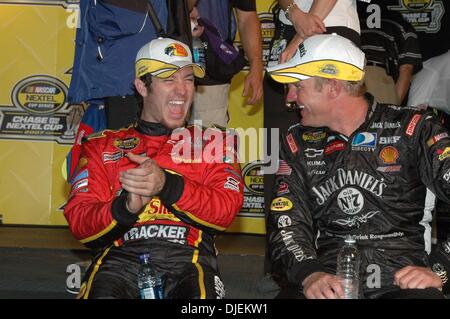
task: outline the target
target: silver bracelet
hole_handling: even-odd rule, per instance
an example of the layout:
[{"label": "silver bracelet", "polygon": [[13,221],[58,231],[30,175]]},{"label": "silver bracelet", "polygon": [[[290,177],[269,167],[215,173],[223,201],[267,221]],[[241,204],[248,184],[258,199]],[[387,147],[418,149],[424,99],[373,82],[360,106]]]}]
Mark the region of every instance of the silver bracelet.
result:
[{"label": "silver bracelet", "polygon": [[298,6],[297,5],[294,1],[293,3],[289,4],[287,8],[285,10],[285,16],[290,22],[289,16],[289,12],[294,6]]}]

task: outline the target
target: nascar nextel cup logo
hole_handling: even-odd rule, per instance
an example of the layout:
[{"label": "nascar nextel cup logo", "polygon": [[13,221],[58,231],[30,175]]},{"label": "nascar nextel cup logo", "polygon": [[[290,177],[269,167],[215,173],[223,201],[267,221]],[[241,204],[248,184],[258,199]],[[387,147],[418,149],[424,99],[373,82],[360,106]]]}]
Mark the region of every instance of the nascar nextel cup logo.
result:
[{"label": "nascar nextel cup logo", "polygon": [[12,93],[12,101],[15,106],[19,106],[32,114],[52,114],[64,106],[66,101],[67,89],[64,83],[57,79],[50,76],[31,76],[33,77],[26,78],[16,84]]},{"label": "nascar nextel cup logo", "polygon": [[402,0],[402,3],[405,8],[412,10],[422,10],[430,6],[432,1],[433,0]]},{"label": "nascar nextel cup logo", "polygon": [[242,173],[244,180],[244,184],[247,190],[254,195],[260,196],[264,195],[263,171],[262,167],[262,163],[258,161],[247,165],[243,170]]}]

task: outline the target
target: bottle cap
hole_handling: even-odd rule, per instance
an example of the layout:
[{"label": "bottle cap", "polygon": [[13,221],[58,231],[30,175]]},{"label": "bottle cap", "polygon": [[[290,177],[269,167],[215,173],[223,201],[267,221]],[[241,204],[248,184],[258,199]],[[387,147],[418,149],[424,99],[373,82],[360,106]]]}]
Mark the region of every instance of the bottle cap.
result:
[{"label": "bottle cap", "polygon": [[143,254],[139,256],[140,261],[143,262],[148,262],[150,259],[150,254],[146,253],[148,254]]},{"label": "bottle cap", "polygon": [[350,235],[346,235],[345,239],[345,243],[354,244],[356,243],[356,239],[355,236]]}]

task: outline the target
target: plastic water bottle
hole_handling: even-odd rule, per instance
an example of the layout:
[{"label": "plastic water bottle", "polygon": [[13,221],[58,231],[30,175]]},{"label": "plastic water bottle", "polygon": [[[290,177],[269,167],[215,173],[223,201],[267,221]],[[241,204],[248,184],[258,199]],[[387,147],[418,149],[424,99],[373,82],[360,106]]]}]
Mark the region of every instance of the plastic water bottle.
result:
[{"label": "plastic water bottle", "polygon": [[193,49],[192,54],[193,52],[193,58],[194,62],[200,65],[205,69],[206,65],[206,56],[205,47],[202,41],[199,37],[193,37],[193,46],[192,44]]},{"label": "plastic water bottle", "polygon": [[344,245],[341,249],[338,255],[337,264],[337,270],[336,274],[340,281],[344,292],[344,299],[358,299],[359,293],[359,269],[360,261],[359,252],[356,245],[356,241],[351,235],[347,235],[345,239]]},{"label": "plastic water bottle", "polygon": [[140,292],[141,299],[163,299],[163,286],[161,276],[154,269],[151,263],[150,258],[150,254],[144,254],[139,257],[141,265],[139,270],[138,277],[138,285]]}]

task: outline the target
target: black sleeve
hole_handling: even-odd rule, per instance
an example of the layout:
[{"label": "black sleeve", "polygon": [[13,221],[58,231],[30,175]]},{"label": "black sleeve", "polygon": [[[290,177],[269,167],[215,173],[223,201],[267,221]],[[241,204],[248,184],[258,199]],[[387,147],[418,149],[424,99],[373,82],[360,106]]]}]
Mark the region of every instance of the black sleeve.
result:
[{"label": "black sleeve", "polygon": [[243,11],[256,11],[256,0],[230,0],[230,3],[232,7],[239,9]]},{"label": "black sleeve", "polygon": [[[423,182],[438,198],[447,203],[450,203],[450,133],[441,124],[437,118],[430,113],[423,115],[423,124],[420,131],[418,152],[419,164],[419,170]],[[447,272],[447,279],[450,273],[450,235],[446,240],[439,244],[432,252],[430,256],[430,264],[433,269],[438,265]],[[450,289],[450,285],[448,281],[444,286],[444,292],[448,293]]]},{"label": "black sleeve", "polygon": [[395,31],[396,29],[396,44],[398,48],[398,62],[399,66],[406,64],[410,64],[414,66],[413,73],[414,74],[421,70],[423,66],[422,63],[422,56],[418,36],[413,26],[400,15],[402,14],[393,13],[388,14],[392,18],[392,22],[396,25]]},{"label": "black sleeve", "polygon": [[289,149],[284,142],[284,137],[281,144],[279,168],[276,175],[273,195],[268,218],[268,237],[269,251],[273,272],[280,274],[293,284],[300,285],[305,278],[311,274],[318,271],[326,271],[317,258],[314,244],[316,233],[313,223],[313,217],[308,203],[312,202],[308,198],[307,189],[303,179],[302,172],[297,172],[293,167],[293,163]]}]

